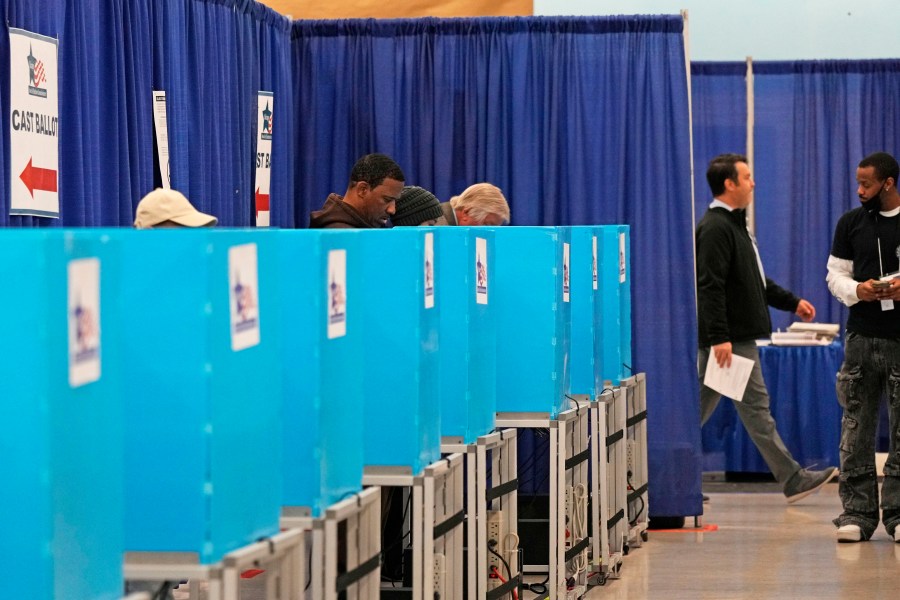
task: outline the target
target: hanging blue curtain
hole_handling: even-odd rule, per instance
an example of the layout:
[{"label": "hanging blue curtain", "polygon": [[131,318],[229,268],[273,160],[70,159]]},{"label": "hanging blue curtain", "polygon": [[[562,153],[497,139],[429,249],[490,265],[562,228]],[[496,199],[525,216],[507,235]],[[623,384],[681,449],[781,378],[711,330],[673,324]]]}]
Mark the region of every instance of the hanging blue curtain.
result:
[{"label": "hanging blue curtain", "polygon": [[[693,145],[694,151],[695,223],[699,222],[707,210],[712,198],[706,178],[706,171],[709,161],[721,153],[736,153],[745,154],[747,150],[747,107],[746,76],[747,66],[745,62],[691,62],[691,71]],[[725,471],[725,442],[730,438],[736,419],[735,410],[731,402],[723,402],[717,410],[720,417],[710,420],[701,431],[704,471]]]},{"label": "hanging blue curtain", "polygon": [[344,193],[354,160],[371,151],[393,156],[404,170],[409,184],[424,185],[445,201],[474,182],[489,181],[501,187],[510,202],[514,225],[624,223],[632,225],[634,371],[648,372],[651,512],[657,516],[700,514],[700,453],[693,270],[687,89],[681,17],[665,17],[428,19],[398,20],[299,21],[294,23],[295,112],[302,121],[296,154],[297,220],[305,220],[330,192]]},{"label": "hanging blue curtain", "polygon": [[[154,65],[154,89],[166,90],[167,98],[171,179],[172,187],[183,192],[199,210],[216,215],[221,226],[245,226],[251,223],[254,211],[255,144],[257,93],[263,83],[274,87],[276,79],[285,102],[290,103],[286,63],[287,56],[280,46],[289,44],[287,19],[249,0],[193,0],[187,3],[154,0],[154,37],[159,58]],[[277,169],[273,168],[273,201],[279,208],[273,216],[276,225],[293,225],[291,212],[286,209],[287,198],[291,197],[288,151],[291,137],[290,119],[284,119],[285,126],[279,133],[277,118],[272,145],[283,150]],[[259,42],[267,44],[265,55],[275,62],[264,67],[260,62]],[[276,172],[286,181],[275,182]],[[262,34],[263,27],[271,30]]]},{"label": "hanging blue curtain", "polygon": [[745,154],[747,150],[747,123],[746,62],[691,62],[691,71],[693,146],[694,152],[695,222],[699,222],[705,213],[712,198],[706,178],[706,171],[709,161],[718,154],[729,153]]},{"label": "hanging blue curtain", "polygon": [[[825,267],[837,221],[844,212],[857,206],[855,175],[858,162],[871,152],[883,150],[896,155],[900,152],[900,111],[895,100],[900,92],[900,60],[874,60],[870,61],[830,61],[762,62],[754,64],[755,81],[756,211],[757,235],[767,275],[811,301],[817,307],[817,322],[846,323],[846,311],[830,294],[825,283]],[[792,320],[791,315],[773,310],[773,327],[785,328]]]}]

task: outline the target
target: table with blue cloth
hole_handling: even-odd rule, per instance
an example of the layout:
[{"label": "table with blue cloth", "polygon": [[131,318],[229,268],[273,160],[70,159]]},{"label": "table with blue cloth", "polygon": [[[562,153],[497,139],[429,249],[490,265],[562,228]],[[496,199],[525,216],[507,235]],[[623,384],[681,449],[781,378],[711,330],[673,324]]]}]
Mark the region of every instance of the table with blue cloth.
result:
[{"label": "table with blue cloth", "polygon": [[[836,376],[843,360],[843,347],[839,341],[826,346],[764,346],[759,348],[762,370],[771,400],[770,408],[778,430],[787,447],[801,466],[821,469],[831,465],[839,466],[839,445],[842,410],[837,401],[835,386]],[[723,397],[717,409],[702,430],[704,470],[746,473],[769,473],[769,469],[741,423],[732,401]]]}]

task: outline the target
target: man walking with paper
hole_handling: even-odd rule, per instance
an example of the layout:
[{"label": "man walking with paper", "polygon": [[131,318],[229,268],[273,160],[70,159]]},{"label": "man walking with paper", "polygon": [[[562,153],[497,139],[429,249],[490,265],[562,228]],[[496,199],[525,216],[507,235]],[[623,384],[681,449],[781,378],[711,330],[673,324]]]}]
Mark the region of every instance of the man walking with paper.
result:
[{"label": "man walking with paper", "polygon": [[[844,214],[837,223],[828,264],[827,284],[832,294],[849,309],[846,331],[844,362],[837,379],[838,400],[844,409],[840,442],[841,476],[839,490],[844,512],[834,520],[838,542],[857,542],[870,540],[879,523],[879,518],[894,541],[900,543],[900,389],[897,382],[900,374],[900,284],[896,274],[900,268],[900,196],[897,189],[900,167],[894,156],[878,151],[859,162],[856,174],[858,186],[857,193],[862,205]],[[881,396],[886,393],[889,399],[890,451],[884,470],[880,514],[877,476],[875,462],[875,442]]]},{"label": "man walking with paper", "polygon": [[[766,277],[755,240],[747,229],[745,209],[751,204],[754,185],[747,158],[736,154],[723,154],[712,159],[707,170],[707,178],[714,200],[698,225],[696,234],[699,347],[698,368],[701,385],[701,426],[710,418],[722,395],[704,383],[711,354],[717,368],[730,370],[736,356],[753,362],[742,397],[733,398],[736,410],[748,433],[783,490],[788,502],[793,503],[817,491],[837,474],[835,466],[816,472],[801,468],[788,451],[778,433],[770,409],[769,397],[762,373],[756,339],[769,337],[772,332],[768,306],[795,313],[806,322],[816,317],[813,305],[782,288]],[[726,382],[735,378],[726,371],[717,375]]]}]

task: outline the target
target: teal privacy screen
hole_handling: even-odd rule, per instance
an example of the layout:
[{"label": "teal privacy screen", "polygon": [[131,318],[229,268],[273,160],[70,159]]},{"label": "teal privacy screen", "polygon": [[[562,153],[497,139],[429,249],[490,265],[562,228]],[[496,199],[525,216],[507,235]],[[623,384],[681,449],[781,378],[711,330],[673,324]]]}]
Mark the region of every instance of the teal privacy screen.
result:
[{"label": "teal privacy screen", "polygon": [[122,281],[121,296],[128,315],[124,320],[125,391],[126,549],[132,551],[195,552],[202,563],[217,562],[225,553],[277,532],[282,496],[281,405],[279,363],[277,271],[274,236],[239,230],[155,230],[123,233],[125,271],[130,275]]},{"label": "teal privacy screen", "polygon": [[434,295],[434,263],[438,248],[432,231],[422,228],[400,228],[388,231],[361,231],[363,246],[362,274],[359,280],[350,280],[347,286],[360,285],[364,299],[363,316],[365,335],[365,387],[364,462],[365,466],[392,466],[409,468],[416,475],[426,466],[440,457],[440,405],[438,391],[438,345],[439,307]]},{"label": "teal privacy screen", "polygon": [[496,397],[496,326],[495,303],[491,303],[491,277],[493,273],[494,237],[493,231],[483,228],[453,227],[439,227],[434,229],[439,249],[437,256],[437,300],[440,307],[440,376],[441,436],[465,443],[473,443],[480,436],[492,432],[495,425]]},{"label": "teal privacy screen", "polygon": [[602,389],[604,382],[608,381],[616,385],[623,379],[631,376],[631,316],[630,231],[627,225],[599,226],[599,287],[595,305],[597,315],[596,354],[600,361],[598,372],[598,389]]},{"label": "teal privacy screen", "polygon": [[594,396],[600,391],[595,388],[597,376],[594,369],[599,367],[599,361],[595,359],[595,295],[599,286],[597,275],[597,228],[593,226],[575,226],[570,228],[571,242],[570,255],[571,271],[570,275],[571,291],[570,348],[571,361],[570,366],[569,393],[574,394]]},{"label": "teal privacy screen", "polygon": [[497,332],[497,412],[534,412],[549,413],[553,418],[564,408],[569,352],[569,335],[568,326],[571,309],[567,259],[569,239],[569,228],[537,227],[495,228],[496,265],[491,281],[492,302],[496,296]]},{"label": "teal privacy screen", "polygon": [[120,272],[115,241],[103,230],[74,231],[4,231],[0,237],[0,279],[10,287],[0,298],[0,433],[0,477],[7,491],[0,499],[0,553],[8,570],[1,587],[3,598],[112,600],[122,597],[122,420],[119,385],[117,309],[121,308],[115,291]]},{"label": "teal privacy screen", "polygon": [[284,381],[284,506],[310,507],[314,517],[320,517],[328,506],[361,489],[363,460],[363,310],[364,300],[361,284],[361,256],[359,231],[303,230],[278,231],[279,286],[281,298],[282,369]]}]

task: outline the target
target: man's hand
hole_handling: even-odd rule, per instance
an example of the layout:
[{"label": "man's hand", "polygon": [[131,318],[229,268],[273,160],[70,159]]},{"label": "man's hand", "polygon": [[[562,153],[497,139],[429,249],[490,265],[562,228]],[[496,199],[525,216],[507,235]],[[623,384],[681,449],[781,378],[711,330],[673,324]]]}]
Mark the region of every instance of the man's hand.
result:
[{"label": "man's hand", "polygon": [[804,322],[811,322],[815,317],[816,312],[815,308],[811,303],[804,299],[801,299],[795,312]]},{"label": "man's hand", "polygon": [[900,280],[894,279],[886,282],[870,279],[857,285],[856,293],[858,298],[863,301],[897,300],[900,299]]},{"label": "man's hand", "polygon": [[711,348],[719,367],[724,368],[730,368],[731,364],[732,350],[732,346],[731,342],[726,342],[715,345]]}]

